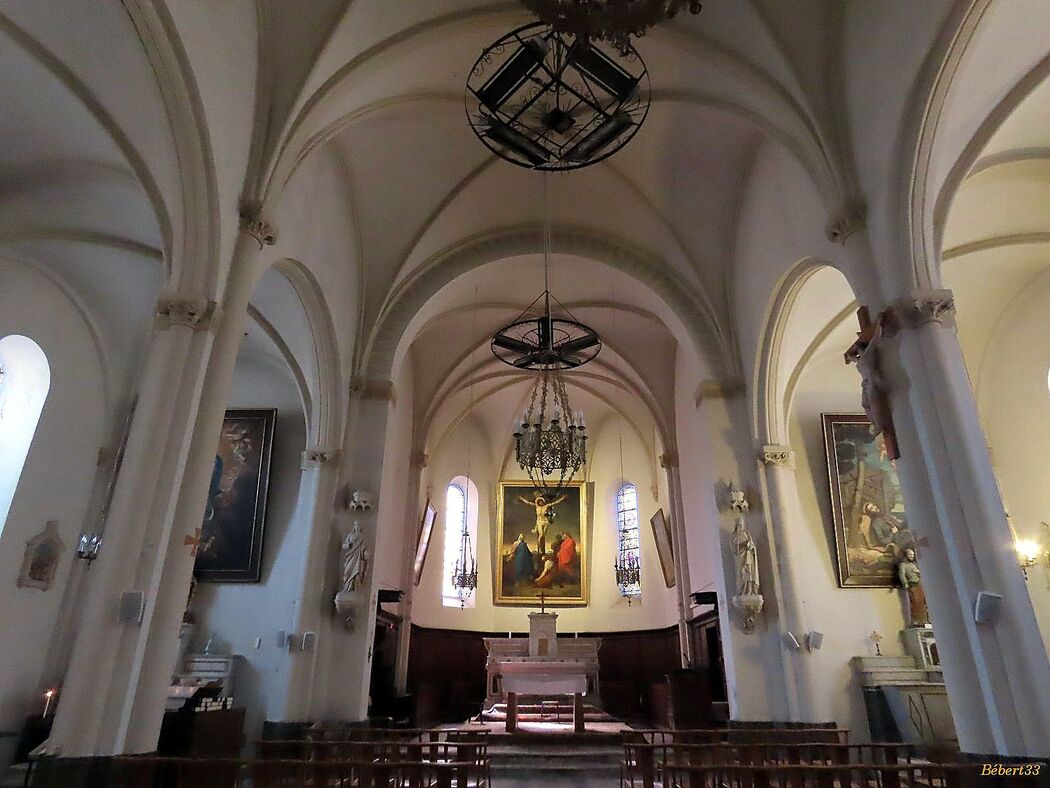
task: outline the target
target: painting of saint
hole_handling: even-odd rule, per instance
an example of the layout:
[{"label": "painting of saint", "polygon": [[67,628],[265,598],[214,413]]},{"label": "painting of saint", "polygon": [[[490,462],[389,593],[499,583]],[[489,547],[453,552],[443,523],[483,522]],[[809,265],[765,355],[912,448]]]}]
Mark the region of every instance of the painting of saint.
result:
[{"label": "painting of saint", "polygon": [[827,457],[839,583],[841,587],[880,587],[897,585],[896,566],[903,558],[907,549],[915,547],[915,539],[909,526],[895,466],[887,456],[882,437],[873,435],[871,422],[863,414],[822,414]]},{"label": "painting of saint", "polygon": [[205,581],[258,582],[261,574],[261,561],[271,454],[276,413],[274,409],[227,410],[222,426],[199,540],[194,571],[197,579]]},{"label": "painting of saint", "polygon": [[582,482],[574,482],[552,494],[537,490],[528,482],[502,482],[498,494],[497,572],[496,605],[536,605],[542,592],[547,605],[560,606],[586,605],[587,601],[587,571],[585,549],[587,522],[586,490]]}]

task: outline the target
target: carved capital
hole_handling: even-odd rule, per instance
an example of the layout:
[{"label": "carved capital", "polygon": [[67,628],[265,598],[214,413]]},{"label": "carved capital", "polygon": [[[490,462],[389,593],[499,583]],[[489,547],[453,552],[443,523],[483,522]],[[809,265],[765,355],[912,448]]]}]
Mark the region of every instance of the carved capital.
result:
[{"label": "carved capital", "polygon": [[426,452],[422,450],[414,452],[411,459],[411,467],[415,469],[422,469],[427,467],[429,458]]},{"label": "carved capital", "polygon": [[917,328],[933,323],[951,328],[955,327],[956,308],[952,291],[945,289],[935,290],[914,290],[906,297],[898,300],[893,306],[894,314],[899,327],[903,329]]},{"label": "carved capital", "polygon": [[743,381],[731,380],[722,380],[712,379],[703,381],[699,384],[694,400],[697,408],[706,400],[725,400],[742,394],[746,391]]},{"label": "carved capital", "polygon": [[263,218],[261,211],[258,207],[245,207],[241,208],[240,215],[240,230],[253,238],[259,245],[260,250],[266,245],[275,245],[277,238],[277,230]]},{"label": "carved capital", "polygon": [[340,456],[340,452],[339,448],[314,446],[306,448],[302,453],[301,468],[303,470],[313,469],[329,463],[334,463],[338,461]]},{"label": "carved capital", "polygon": [[833,243],[844,245],[855,232],[866,228],[866,211],[862,205],[848,205],[840,213],[830,219],[825,229],[827,238]]},{"label": "carved capital", "polygon": [[155,324],[159,330],[166,330],[176,325],[188,327],[195,331],[208,331],[215,322],[219,312],[219,308],[215,301],[203,296],[188,295],[176,293],[161,294],[156,304]]},{"label": "carved capital", "polygon": [[793,467],[794,457],[794,452],[789,446],[781,445],[763,445],[762,450],[761,459],[764,464],[788,468]]},{"label": "carved capital", "polygon": [[349,391],[351,399],[370,400],[379,400],[394,401],[394,389],[392,380],[367,378],[355,376],[351,378]]},{"label": "carved capital", "polygon": [[662,468],[669,469],[679,467],[679,456],[677,451],[669,451],[660,455],[660,464]]}]

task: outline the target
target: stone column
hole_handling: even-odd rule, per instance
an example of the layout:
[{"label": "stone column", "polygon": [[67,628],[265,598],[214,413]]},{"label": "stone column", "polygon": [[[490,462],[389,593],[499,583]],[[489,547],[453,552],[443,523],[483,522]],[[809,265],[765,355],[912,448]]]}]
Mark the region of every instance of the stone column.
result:
[{"label": "stone column", "polygon": [[[374,560],[378,514],[385,491],[381,490],[389,413],[394,397],[392,381],[356,378],[351,383],[347,433],[343,451],[345,488],[368,493],[371,497],[371,510],[341,514],[334,528],[330,528],[324,563],[326,580],[323,593],[324,615],[318,641],[317,662],[312,677],[307,718],[320,719],[361,720],[367,716],[368,701],[378,588],[374,580]],[[334,597],[340,586],[340,573],[337,567],[340,541],[355,519],[361,524],[370,562],[352,605],[353,622],[349,627],[334,612]]]},{"label": "stone column", "polygon": [[[960,745],[965,752],[1050,756],[1050,669],[991,465],[990,457],[954,326],[955,305],[950,290],[916,291],[893,305],[899,332],[879,355],[889,382],[895,423],[902,454],[897,464],[910,521],[920,536],[919,560]],[[981,591],[1001,596],[999,610],[978,623],[974,606]]]},{"label": "stone column", "polygon": [[311,651],[293,651],[285,695],[277,716],[281,720],[307,719],[312,702],[313,677],[319,654],[317,642],[330,621],[331,599],[325,597],[326,577],[329,566],[332,526],[336,513],[336,500],[342,453],[336,446],[309,446],[303,453],[299,498],[306,511],[311,512],[299,574],[299,587],[291,626],[297,643],[301,643],[303,633],[312,632],[318,635]]},{"label": "stone column", "polygon": [[402,621],[399,633],[395,679],[396,692],[403,695],[407,690],[407,685],[411,639],[412,614],[415,590],[414,579],[414,565],[418,536],[419,517],[423,514],[414,504],[418,501],[422,480],[422,475],[427,464],[427,455],[420,449],[413,453],[412,468],[405,497],[410,503],[406,512],[405,535],[405,554],[402,587],[404,594],[402,605]]},{"label": "stone column", "polygon": [[[221,310],[204,296],[173,294],[162,296],[157,305],[157,326],[142,379],[138,402],[99,557],[91,569],[93,576],[53,729],[50,751],[66,757],[155,751],[176,654],[181,620],[188,594],[195,549],[214,460],[215,449],[227,400],[262,241],[252,233],[261,223],[244,224],[235,249]],[[137,620],[117,622],[122,592],[141,592],[142,608]]]},{"label": "stone column", "polygon": [[672,528],[672,546],[676,583],[676,598],[679,615],[678,628],[681,665],[684,668],[693,666],[695,659],[688,624],[691,608],[691,580],[689,570],[688,551],[684,512],[682,501],[678,454],[669,450],[660,457],[661,465],[666,471],[669,495],[669,516]]},{"label": "stone column", "polygon": [[750,529],[759,549],[760,576],[766,603],[753,633],[744,633],[739,613],[729,603],[735,592],[735,561],[730,543],[732,519],[726,516],[730,485],[749,491],[749,499],[757,503],[753,481],[755,462],[743,385],[733,381],[708,381],[702,384],[697,396],[697,419],[704,452],[703,461],[685,469],[690,475],[687,483],[698,490],[704,505],[700,524],[694,529],[693,537],[705,534],[711,549],[717,556],[719,615],[731,716],[737,720],[786,720],[796,715],[790,662],[784,654],[777,626],[771,623],[779,613],[779,605],[769,605],[777,584],[771,576],[770,556],[775,548],[768,530]]},{"label": "stone column", "polygon": [[768,529],[771,535],[769,542],[776,586],[773,590],[781,612],[777,619],[782,649],[788,663],[789,688],[793,697],[790,705],[791,719],[797,721],[821,721],[822,716],[815,711],[818,704],[809,656],[804,650],[795,650],[788,636],[789,631],[801,644],[806,628],[806,621],[801,590],[803,583],[797,572],[793,559],[794,548],[792,534],[792,524],[800,521],[801,510],[794,470],[794,451],[787,445],[763,445],[760,455],[761,482],[766,503],[765,511]]}]

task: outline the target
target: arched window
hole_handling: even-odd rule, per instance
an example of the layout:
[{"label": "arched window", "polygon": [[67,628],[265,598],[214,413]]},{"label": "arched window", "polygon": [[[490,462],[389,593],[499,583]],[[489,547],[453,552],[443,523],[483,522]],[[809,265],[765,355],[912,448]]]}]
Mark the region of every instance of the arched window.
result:
[{"label": "arched window", "polygon": [[[641,561],[637,493],[635,486],[626,482],[617,492],[616,503],[618,538],[618,547],[617,564],[621,566],[629,565],[640,566]],[[641,595],[640,580],[621,585],[621,594],[626,597],[636,597]]]},{"label": "arched window", "polygon": [[24,336],[10,335],[0,340],[0,533],[2,533],[50,385],[50,370],[45,354],[36,343]]},{"label": "arched window", "polygon": [[446,492],[444,552],[442,594],[442,602],[444,606],[473,608],[475,604],[475,593],[462,600],[453,584],[453,576],[462,551],[464,532],[468,537],[468,543],[471,557],[476,561],[477,551],[477,488],[467,477],[457,476],[449,485]]}]

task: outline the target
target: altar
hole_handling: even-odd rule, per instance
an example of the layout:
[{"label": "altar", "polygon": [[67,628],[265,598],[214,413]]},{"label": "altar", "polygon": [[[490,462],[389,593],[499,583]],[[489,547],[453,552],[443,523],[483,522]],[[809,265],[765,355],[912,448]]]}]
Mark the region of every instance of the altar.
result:
[{"label": "altar", "polygon": [[533,696],[544,698],[559,695],[572,695],[577,731],[583,728],[583,695],[598,697],[598,654],[601,638],[556,638],[556,614],[543,612],[529,614],[530,626],[529,638],[486,638],[487,705],[507,703],[507,731],[513,730],[516,724],[517,701],[519,696]]}]

